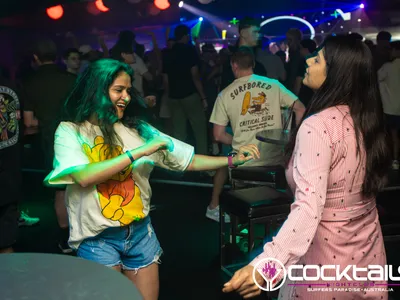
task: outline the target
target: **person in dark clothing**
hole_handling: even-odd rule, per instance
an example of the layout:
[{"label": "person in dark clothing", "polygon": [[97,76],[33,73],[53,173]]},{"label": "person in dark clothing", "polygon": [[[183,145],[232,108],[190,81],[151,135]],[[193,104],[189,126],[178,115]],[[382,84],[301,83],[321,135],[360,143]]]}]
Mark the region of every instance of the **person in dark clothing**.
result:
[{"label": "person in dark clothing", "polygon": [[13,252],[12,248],[17,239],[18,226],[20,214],[18,210],[18,205],[22,197],[21,192],[22,179],[21,172],[21,145],[22,129],[20,125],[20,103],[15,87],[5,78],[0,75],[0,187],[2,194],[0,198],[0,253],[8,253]]},{"label": "person in dark clothing", "polygon": [[385,31],[382,31],[378,33],[377,38],[377,44],[374,50],[375,50],[373,54],[374,62],[376,71],[378,71],[383,65],[391,60],[391,47],[390,43],[392,38],[392,36],[389,32]]},{"label": "person in dark clothing", "polygon": [[42,41],[37,43],[34,56],[35,61],[39,66],[36,72],[35,72],[23,82],[24,104],[24,122],[26,127],[32,127],[35,123],[35,118],[37,119],[42,139],[44,143],[44,150],[46,151],[45,162],[46,169],[51,170],[53,161],[52,148],[53,143],[52,139],[57,125],[57,120],[63,104],[73,85],[77,76],[67,72],[59,68],[55,63],[57,56],[57,50],[55,44],[51,41]]},{"label": "person in dark clothing", "polygon": [[81,67],[81,62],[80,53],[78,49],[74,48],[70,48],[64,53],[63,57],[63,61],[66,67],[66,71],[72,74],[77,75],[78,75]]},{"label": "person in dark clothing", "polygon": [[[301,41],[301,48],[300,52],[302,56],[304,59],[304,63],[299,69],[298,77],[303,81],[306,70],[306,61],[307,57],[308,57],[316,51],[317,47],[316,42],[313,40],[309,39],[305,39]],[[300,100],[304,105],[306,108],[309,104],[314,94],[314,91],[302,83],[301,86],[300,91],[298,96]]]},{"label": "person in dark clothing", "polygon": [[189,120],[193,131],[196,143],[196,153],[205,155],[208,153],[207,136],[207,124],[204,110],[207,110],[207,100],[200,77],[200,73],[199,69],[200,61],[196,49],[189,44],[190,38],[190,28],[184,25],[179,25],[175,30],[174,34],[176,43],[168,54],[168,60],[163,62],[163,76],[164,84],[168,90],[169,104],[172,116],[174,137],[180,140],[185,141],[187,137],[187,121]]},{"label": "person in dark clothing", "polygon": [[300,90],[302,81],[298,77],[298,73],[300,68],[304,67],[304,59],[301,54],[300,49],[301,51],[301,45],[300,43],[302,39],[302,34],[300,30],[296,28],[291,28],[293,29],[289,29],[286,35],[289,48],[289,60],[286,66],[287,76],[285,86],[296,95],[298,95]]},{"label": "person in dark clothing", "polygon": [[286,52],[285,52],[281,50],[278,51],[274,54],[279,57],[284,64],[286,64]]},{"label": "person in dark clothing", "polygon": [[[50,172],[53,168],[54,148],[54,135],[63,105],[75,82],[77,76],[60,69],[55,63],[57,56],[57,49],[55,43],[50,40],[44,40],[38,42],[35,46],[33,54],[34,59],[38,66],[38,70],[22,84],[24,101],[24,123],[26,127],[30,127],[39,126],[46,170]],[[61,189],[56,191],[55,202],[55,208],[59,225],[62,230],[59,246],[64,253],[68,253],[72,251],[68,246],[67,241],[69,236],[68,219],[64,201],[65,191]]]},{"label": "person in dark clothing", "polygon": [[[239,28],[239,39],[237,43],[236,47],[231,47],[230,49],[232,53],[236,52],[240,47],[248,47],[253,48],[257,46],[259,42],[260,36],[260,25],[259,21],[253,18],[245,18],[240,21]],[[224,89],[232,83],[236,79],[232,71],[230,60],[228,62],[224,65],[221,78],[221,85],[220,90]],[[259,62],[255,60],[254,74],[261,76],[266,76],[268,75],[263,65]]]}]

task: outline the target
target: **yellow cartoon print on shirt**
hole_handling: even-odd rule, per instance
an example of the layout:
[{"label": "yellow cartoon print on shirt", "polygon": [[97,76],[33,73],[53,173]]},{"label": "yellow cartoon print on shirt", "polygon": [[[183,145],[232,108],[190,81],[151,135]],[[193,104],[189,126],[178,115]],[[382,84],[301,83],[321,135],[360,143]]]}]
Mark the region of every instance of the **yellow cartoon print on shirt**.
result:
[{"label": "yellow cartoon print on shirt", "polygon": [[[130,165],[105,182],[97,185],[97,189],[103,216],[108,219],[121,222],[121,226],[129,224],[133,221],[144,218],[143,207],[140,190],[132,178],[132,165]],[[121,146],[114,147],[114,151],[109,145],[104,143],[104,138],[101,136],[97,136],[94,141],[94,145],[92,148],[87,143],[83,144],[83,149],[90,160],[90,163],[93,163],[116,157],[122,154],[123,150]]]},{"label": "yellow cartoon print on shirt", "polygon": [[[265,93],[264,92],[260,92],[257,97],[252,97],[251,92],[246,92],[246,93],[243,99],[241,115],[245,115],[248,113],[252,114],[260,112],[262,112],[262,105],[266,102],[267,98]],[[249,110],[252,109],[254,110]]]}]

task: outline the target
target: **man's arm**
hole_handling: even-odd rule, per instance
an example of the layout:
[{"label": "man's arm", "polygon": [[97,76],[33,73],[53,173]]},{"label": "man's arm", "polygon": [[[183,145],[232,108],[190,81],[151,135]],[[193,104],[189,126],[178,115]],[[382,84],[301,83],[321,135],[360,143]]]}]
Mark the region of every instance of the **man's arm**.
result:
[{"label": "man's arm", "polygon": [[300,92],[301,86],[303,79],[303,77],[297,76],[294,83],[293,89],[293,93],[298,96]]},{"label": "man's arm", "polygon": [[303,103],[299,100],[297,96],[295,95],[280,83],[279,82],[280,92],[280,103],[281,107],[292,107],[292,111],[295,113],[296,119],[296,125],[299,125],[303,116],[305,111],[305,107]]},{"label": "man's arm", "polygon": [[389,71],[388,73],[387,67],[390,65],[388,64],[384,64],[378,71],[378,81],[381,82],[385,81],[388,76]]},{"label": "man's arm", "polygon": [[203,86],[201,81],[200,74],[197,64],[191,68],[191,73],[193,81],[198,92],[202,100],[203,104],[203,105],[206,109],[207,105],[207,101],[206,96],[204,92]]},{"label": "man's arm", "polygon": [[191,74],[195,85],[198,92],[202,99],[206,99],[206,98],[202,84],[200,76],[200,73],[197,65],[196,65],[191,68]]},{"label": "man's arm", "polygon": [[214,124],[213,131],[214,139],[218,142],[228,145],[232,145],[233,137],[233,136],[226,132],[226,126],[225,126]]},{"label": "man's arm", "polygon": [[35,117],[33,111],[24,111],[23,116],[24,114],[24,125],[28,128],[37,127],[38,125],[38,121]]},{"label": "man's arm", "polygon": [[295,115],[296,119],[296,125],[299,125],[302,119],[305,112],[305,107],[303,103],[299,100],[296,100],[293,105],[293,111]]},{"label": "man's arm", "polygon": [[103,58],[108,58],[110,56],[110,52],[105,42],[104,38],[100,33],[98,36],[98,42],[100,46],[103,51]]}]

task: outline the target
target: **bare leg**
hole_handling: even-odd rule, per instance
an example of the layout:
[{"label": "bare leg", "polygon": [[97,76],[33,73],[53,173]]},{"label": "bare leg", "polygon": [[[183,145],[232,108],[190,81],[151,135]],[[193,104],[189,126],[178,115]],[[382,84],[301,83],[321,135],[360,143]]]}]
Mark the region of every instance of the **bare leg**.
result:
[{"label": "bare leg", "polygon": [[227,180],[229,175],[228,170],[228,168],[224,167],[226,168],[221,168],[217,170],[215,175],[213,179],[213,186],[212,199],[209,205],[209,209],[213,209],[220,205],[219,204],[219,198],[223,190],[224,185]]},{"label": "bare leg", "polygon": [[60,228],[65,229],[69,227],[68,216],[68,215],[65,203],[65,191],[56,191],[55,196],[55,201],[54,206],[58,222]]},{"label": "bare leg", "polygon": [[111,268],[115,270],[117,270],[115,271],[121,272],[121,266],[115,266]]},{"label": "bare leg", "polygon": [[158,264],[154,263],[146,267],[138,270],[137,273],[134,271],[123,271],[124,276],[125,275],[134,283],[145,300],[157,300],[159,296],[159,277]]},{"label": "bare leg", "polygon": [[69,223],[67,209],[65,203],[65,191],[56,191],[55,196],[55,201],[54,206],[59,226],[59,242],[58,246],[60,249],[64,254],[71,253],[72,251],[68,244],[69,236]]},{"label": "bare leg", "polygon": [[398,134],[398,130],[396,129],[391,129],[392,140],[393,144],[393,156],[394,160],[399,160],[399,158],[400,142]]}]

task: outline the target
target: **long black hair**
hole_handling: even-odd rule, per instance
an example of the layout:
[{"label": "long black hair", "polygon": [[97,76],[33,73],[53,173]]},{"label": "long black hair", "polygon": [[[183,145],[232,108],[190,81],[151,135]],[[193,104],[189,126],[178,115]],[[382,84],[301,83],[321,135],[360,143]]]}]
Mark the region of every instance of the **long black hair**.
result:
[{"label": "long black hair", "polygon": [[[118,145],[123,146],[123,142],[114,129],[114,124],[119,121],[116,109],[111,100],[109,94],[109,88],[117,77],[122,73],[126,73],[133,79],[133,70],[128,64],[111,59],[102,59],[91,63],[83,73],[78,78],[74,87],[68,97],[64,107],[61,121],[69,121],[79,126],[90,119],[94,114],[104,137],[104,142],[112,148]],[[155,132],[144,122],[136,119],[128,123],[122,120],[124,125],[136,129],[141,137],[147,140],[151,138]]]},{"label": "long black hair", "polygon": [[[366,156],[366,173],[362,188],[364,196],[374,196],[385,186],[388,167],[390,163],[390,159],[383,119],[383,109],[376,74],[374,68],[372,55],[369,49],[363,42],[347,36],[329,36],[318,51],[322,51],[326,62],[326,79],[322,85],[315,93],[303,117],[302,123],[308,117],[330,107],[341,105],[347,105],[350,109],[350,114],[353,120],[357,142],[357,155],[360,155],[360,145],[364,147]],[[301,123],[294,131],[285,151],[287,164],[290,159],[294,149],[296,136]]]}]

